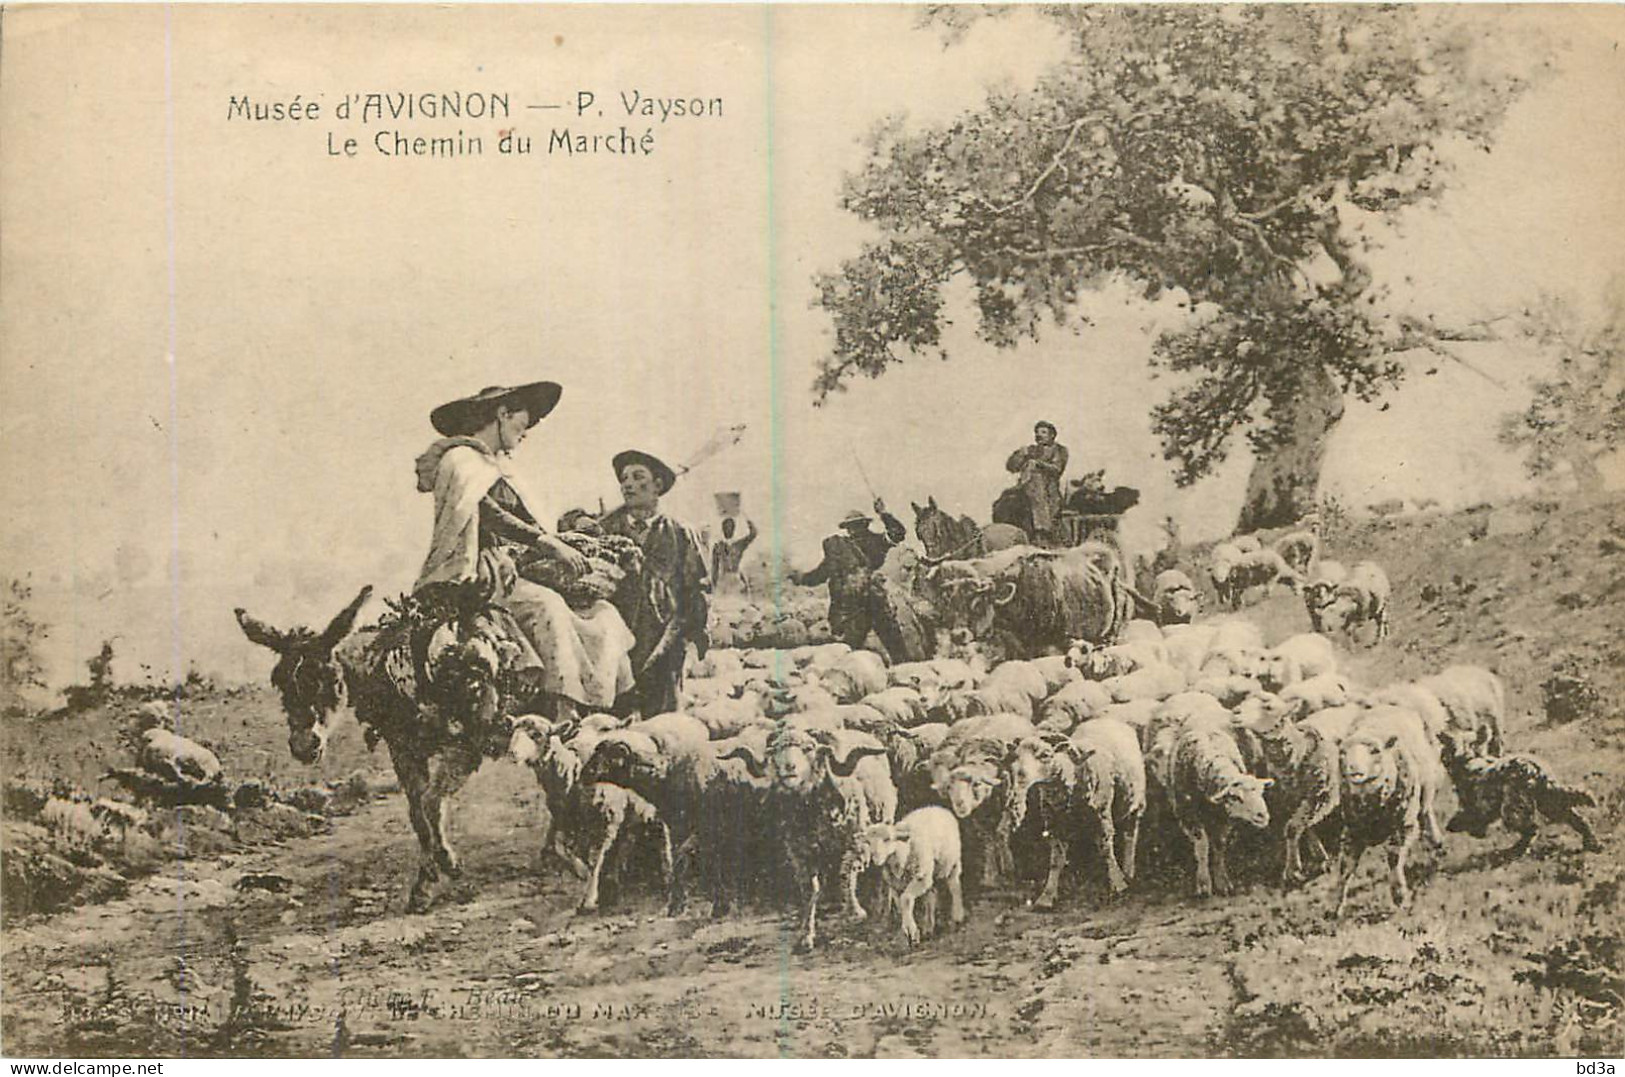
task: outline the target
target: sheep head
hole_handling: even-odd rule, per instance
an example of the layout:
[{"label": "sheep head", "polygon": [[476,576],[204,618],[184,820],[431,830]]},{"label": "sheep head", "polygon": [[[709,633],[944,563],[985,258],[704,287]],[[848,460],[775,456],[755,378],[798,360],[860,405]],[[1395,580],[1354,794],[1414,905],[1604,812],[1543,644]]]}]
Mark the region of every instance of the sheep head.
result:
[{"label": "sheep head", "polygon": [[948,771],[946,782],[946,798],[952,811],[959,819],[967,818],[983,805],[996,789],[1004,783],[996,764],[991,761],[964,762]]},{"label": "sheep head", "polygon": [[1244,774],[1232,777],[1209,795],[1210,802],[1224,811],[1231,819],[1261,829],[1269,825],[1269,813],[1264,797],[1264,791],[1273,785],[1273,780]]}]

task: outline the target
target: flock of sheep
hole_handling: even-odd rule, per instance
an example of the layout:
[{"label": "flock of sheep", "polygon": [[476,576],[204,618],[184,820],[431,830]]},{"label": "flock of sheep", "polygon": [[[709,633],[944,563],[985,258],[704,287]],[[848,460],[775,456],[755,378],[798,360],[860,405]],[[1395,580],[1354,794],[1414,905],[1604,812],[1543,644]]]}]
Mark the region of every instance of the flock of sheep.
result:
[{"label": "flock of sheep", "polygon": [[1569,824],[1595,849],[1595,837],[1574,809],[1590,799],[1559,783],[1534,756],[1500,756],[1505,707],[1504,686],[1493,671],[1463,664],[1412,682],[1373,687],[1353,683],[1325,631],[1387,630],[1388,582],[1380,567],[1366,562],[1347,571],[1283,540],[1271,548],[1220,545],[1210,564],[1221,599],[1236,603],[1249,586],[1283,580],[1300,593],[1315,630],[1267,647],[1257,626],[1239,617],[1194,624],[1195,588],[1177,571],[1158,577],[1159,620],[1134,620],[1111,645],[1075,643],[1067,653],[987,665],[978,653],[888,666],[878,654],[837,643],[778,651],[714,650],[691,669],[685,711],[628,724],[601,715],[564,728],[537,717],[520,718],[511,750],[538,771],[549,804],[550,847],[588,879],[582,909],[596,909],[606,859],[621,834],[641,829],[657,844],[675,910],[692,879],[708,889],[717,916],[747,897],[771,899],[778,865],[788,866],[799,906],[798,945],[814,946],[821,892],[836,886],[851,917],[864,919],[859,879],[872,868],[883,904],[911,944],[931,932],[939,896],[947,896],[952,922],[965,918],[962,872],[973,857],[984,886],[1015,878],[1012,836],[1030,822],[1048,845],[1048,871],[1034,904],[1054,907],[1068,859],[1081,851],[1116,894],[1135,880],[1142,824],[1187,838],[1197,896],[1232,891],[1227,853],[1234,827],[1270,828],[1279,839],[1283,886],[1301,881],[1306,861],[1329,867],[1328,840],[1340,848],[1336,915],[1364,849],[1386,844],[1394,904],[1409,902],[1404,862],[1418,837],[1443,842],[1435,805],[1444,781],[1453,781],[1461,809],[1450,826],[1479,836],[1498,818],[1520,834],[1520,853],[1542,816]]}]

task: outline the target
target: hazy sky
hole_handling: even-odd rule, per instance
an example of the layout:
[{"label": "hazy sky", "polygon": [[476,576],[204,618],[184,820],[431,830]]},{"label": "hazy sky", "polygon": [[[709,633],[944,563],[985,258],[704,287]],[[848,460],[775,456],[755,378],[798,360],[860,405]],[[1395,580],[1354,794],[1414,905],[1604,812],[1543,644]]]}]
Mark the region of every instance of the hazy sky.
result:
[{"label": "hazy sky", "polygon": [[[1132,520],[1143,533],[1167,510],[1209,534],[1233,520],[1247,460],[1193,491],[1175,493],[1149,428],[1145,359],[1157,323],[1178,313],[1108,295],[1090,303],[1093,328],[1048,330],[1038,343],[1001,354],[976,343],[966,310],[949,336],[952,362],[915,361],[812,410],[809,386],[828,344],[826,316],[810,307],[812,275],[856,250],[866,231],[836,205],[841,175],[863,160],[858,135],[892,111],[926,124],[975,106],[990,82],[1030,85],[1060,48],[1033,15],[992,22],[950,50],[894,8],[221,8],[6,8],[1,73],[0,379],[4,570],[36,582],[59,676],[115,633],[127,660],[258,675],[263,666],[229,616],[239,603],[280,622],[323,620],[365,582],[388,594],[410,586],[427,543],[432,504],[413,489],[412,458],[430,443],[429,408],[484,385],[550,378],[566,385],[560,409],[532,433],[517,461],[557,510],[616,498],[608,457],[633,445],[681,462],[723,424],[748,423],[746,441],[683,479],[669,507],[698,524],[710,517],[712,491],[737,488],[764,525],[776,489],[783,547],[808,564],[833,519],[868,500],[855,458],[900,515],[924,496],[980,517],[1006,480],[1001,462],[1041,416],[1055,420],[1075,462],[1147,491]],[[1417,309],[1456,318],[1506,311],[1541,289],[1588,298],[1625,266],[1622,16],[1616,8],[1509,13],[1508,36],[1537,21],[1572,41],[1553,77],[1516,107],[1493,154],[1465,156],[1452,194],[1390,235],[1377,265]],[[1356,405],[1336,435],[1328,489],[1360,503],[1395,495],[1472,501],[1517,483],[1516,462],[1492,449],[1492,415],[1522,402],[1528,356],[1488,345],[1470,351],[1507,389],[1450,364],[1411,380],[1386,412]],[[336,121],[331,111],[347,93],[507,92],[511,119]],[[653,155],[572,157],[544,153],[549,128],[613,132],[623,120],[635,136],[653,127]],[[485,137],[485,155],[450,159],[381,157],[370,146],[380,128],[433,136],[458,130]],[[722,98],[721,117],[626,120],[619,94]],[[316,122],[228,120],[231,95],[322,103]],[[498,156],[495,134],[509,126],[539,143],[529,158]],[[578,90],[592,90],[605,115],[584,126],[570,108]],[[359,139],[356,158],[329,156],[327,135]]]}]

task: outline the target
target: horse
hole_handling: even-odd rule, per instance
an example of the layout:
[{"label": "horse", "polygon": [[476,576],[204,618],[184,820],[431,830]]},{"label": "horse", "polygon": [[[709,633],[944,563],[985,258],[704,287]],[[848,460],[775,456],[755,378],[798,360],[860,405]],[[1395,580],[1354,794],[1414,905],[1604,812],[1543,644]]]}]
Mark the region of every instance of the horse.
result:
[{"label": "horse", "polygon": [[437,882],[460,875],[460,860],[447,838],[449,800],[486,759],[506,755],[511,733],[506,715],[522,711],[530,700],[522,686],[502,679],[507,629],[479,595],[450,584],[443,592],[404,596],[377,624],[355,629],[357,613],[373,592],[368,585],[319,633],[303,627],[280,631],[236,608],[236,619],[249,640],[278,653],[270,682],[281,694],[293,758],[314,766],[324,754],[331,719],[348,702],[363,730],[369,750],[384,740],[407,800],[408,813],[420,847],[420,864],[406,905],[410,913],[429,909]]},{"label": "horse", "polygon": [[915,517],[915,532],[925,547],[927,560],[967,559],[1028,543],[1028,534],[1019,528],[1002,523],[979,525],[968,516],[953,517],[937,506],[933,496],[924,506],[911,502]]}]

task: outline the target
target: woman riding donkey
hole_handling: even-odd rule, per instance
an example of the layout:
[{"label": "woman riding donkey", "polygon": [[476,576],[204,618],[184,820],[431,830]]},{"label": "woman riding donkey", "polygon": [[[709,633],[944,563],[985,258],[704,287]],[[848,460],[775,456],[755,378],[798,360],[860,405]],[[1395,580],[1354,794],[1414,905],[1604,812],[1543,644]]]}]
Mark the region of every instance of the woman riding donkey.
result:
[{"label": "woman riding donkey", "polygon": [[533,562],[553,560],[568,573],[583,575],[590,569],[586,557],[539,524],[540,501],[525,495],[523,482],[511,471],[510,456],[533,426],[553,410],[562,394],[560,385],[545,381],[509,388],[495,386],[442,405],[431,412],[431,424],[441,436],[417,460],[418,490],[435,494],[433,543],[413,592],[422,596],[443,585],[481,584],[499,621],[508,623],[511,647],[504,670],[541,695],[542,709],[561,721],[577,717],[581,709],[606,710],[634,686],[630,656],[635,639],[615,607],[604,599],[572,607],[558,591],[526,577]]}]

